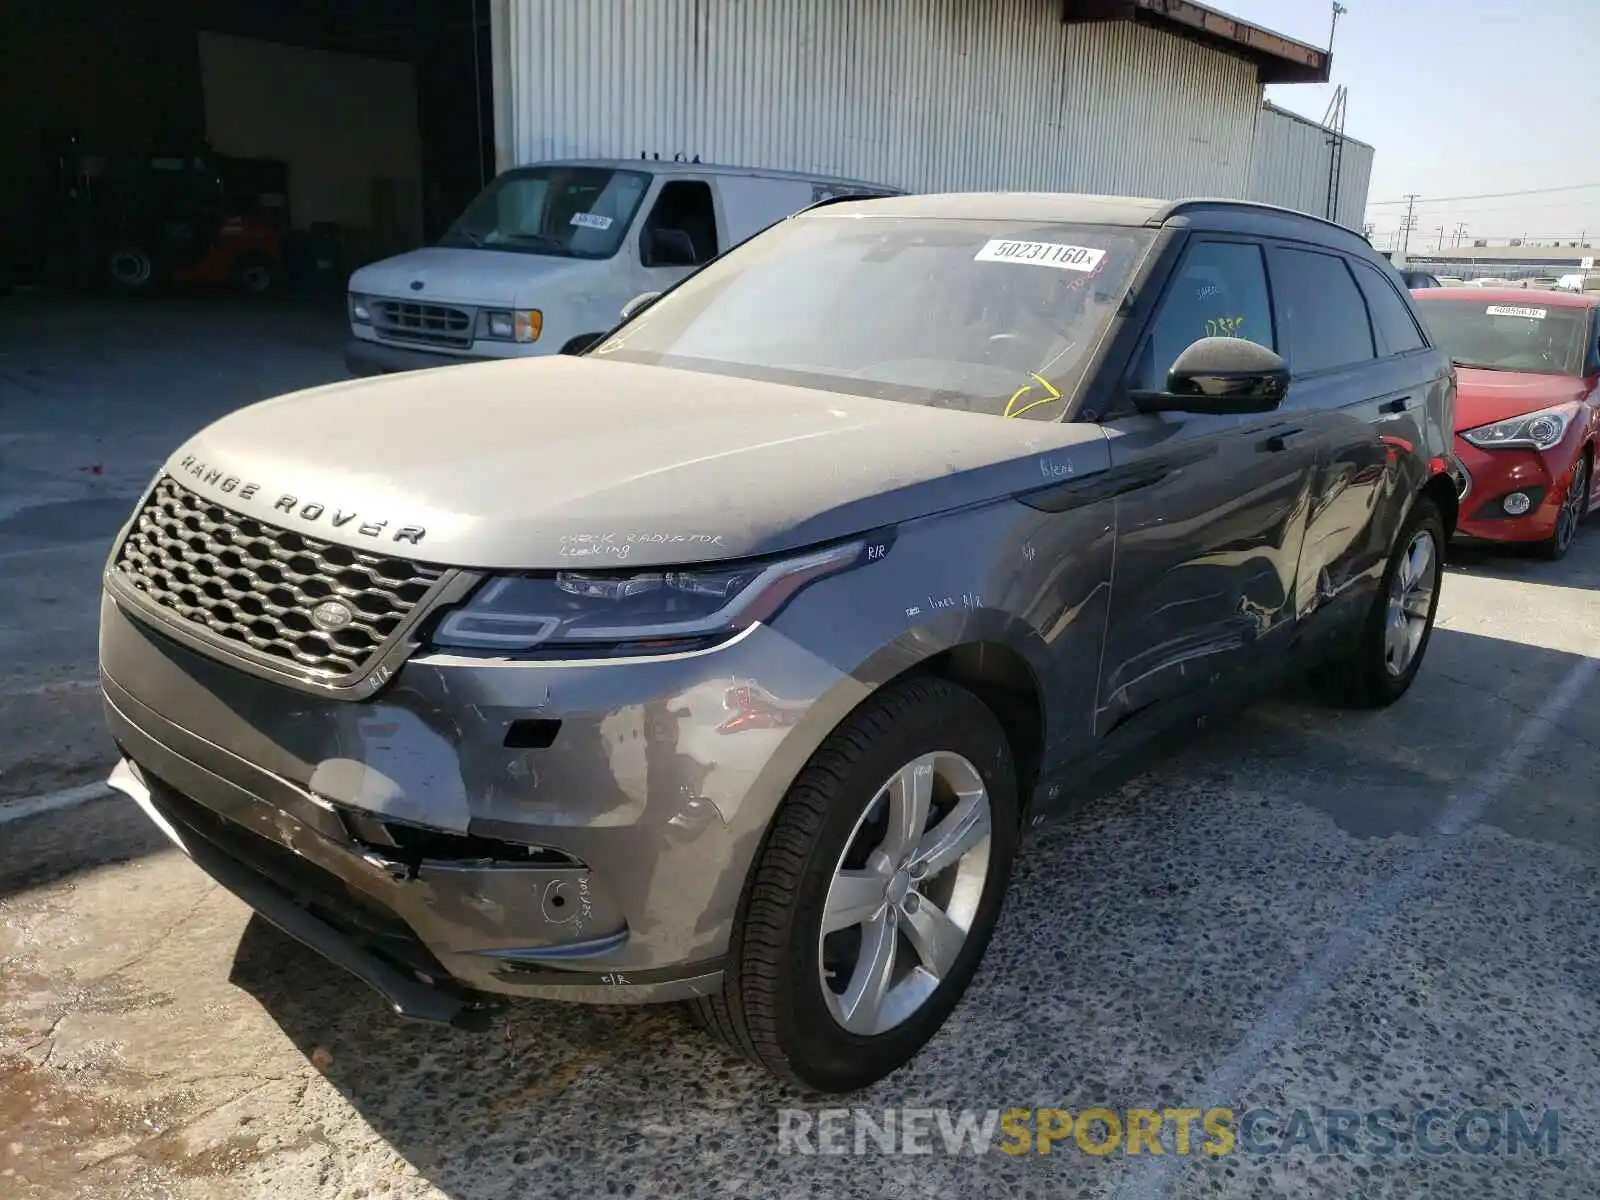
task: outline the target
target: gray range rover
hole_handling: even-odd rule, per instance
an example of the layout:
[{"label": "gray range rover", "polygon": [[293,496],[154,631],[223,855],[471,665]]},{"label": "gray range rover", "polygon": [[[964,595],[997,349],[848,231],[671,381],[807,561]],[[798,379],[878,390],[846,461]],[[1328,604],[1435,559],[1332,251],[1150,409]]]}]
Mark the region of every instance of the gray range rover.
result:
[{"label": "gray range rover", "polygon": [[1451,365],[1428,341],[1398,276],[1357,234],[1313,218],[1245,203],[1011,194],[907,197],[825,204],[777,224],[631,313],[585,354],[341,383],[247,407],[200,432],[171,456],[119,538],[105,573],[100,662],[109,723],[124,756],[112,779],[202,868],[276,924],[371,984],[400,1015],[473,1027],[508,995],[594,1002],[690,1001],[703,1026],[778,1074],[823,1091],[861,1087],[909,1060],[958,1003],[996,925],[1021,830],[1048,818],[1107,766],[1206,711],[1239,706],[1299,670],[1351,704],[1386,705],[1407,690],[1426,652],[1457,502]]}]

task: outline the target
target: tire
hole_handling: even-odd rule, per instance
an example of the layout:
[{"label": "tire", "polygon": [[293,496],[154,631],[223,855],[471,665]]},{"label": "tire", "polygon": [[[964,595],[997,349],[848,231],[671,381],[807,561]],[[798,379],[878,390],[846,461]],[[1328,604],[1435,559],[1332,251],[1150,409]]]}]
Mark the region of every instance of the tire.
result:
[{"label": "tire", "polygon": [[1587,515],[1593,459],[1591,451],[1585,449],[1578,457],[1558,519],[1556,529],[1549,538],[1537,545],[1540,555],[1549,561],[1558,561],[1566,557],[1576,539],[1579,527]]},{"label": "tire", "polygon": [[[1435,502],[1426,495],[1418,498],[1394,545],[1384,571],[1380,589],[1360,626],[1351,635],[1348,649],[1320,667],[1312,675],[1313,682],[1333,702],[1361,708],[1387,707],[1405,694],[1417,674],[1431,640],[1443,578],[1443,557],[1446,544],[1443,519]],[[1396,581],[1419,539],[1425,536],[1431,538],[1430,562],[1431,580],[1419,635],[1402,669],[1394,670],[1388,636],[1392,614],[1391,603],[1397,591]]]},{"label": "tire", "polygon": [[[1019,824],[1015,770],[1010,746],[994,713],[967,690],[931,677],[893,685],[867,702],[829,736],[797,778],[774,816],[741,898],[720,994],[693,1002],[696,1023],[778,1077],[820,1092],[844,1092],[870,1085],[908,1062],[941,1026],[969,985],[998,919],[1010,874]],[[876,928],[888,930],[880,944],[892,947],[896,972],[927,963],[910,939],[946,909],[971,921],[958,950],[950,949],[942,975],[905,974],[887,995],[878,1028],[847,1029],[839,1016],[849,1000],[840,948],[859,941],[856,975],[863,971],[873,918],[823,937],[822,920],[837,870],[865,878],[876,860],[856,857],[879,837],[876,817],[893,817],[889,786],[906,771],[921,779],[919,763],[928,763],[933,802],[926,830],[950,829],[962,822],[939,825],[952,804],[965,804],[964,815],[972,815],[976,780],[987,793],[988,835],[971,834],[969,856],[915,881],[899,906],[886,903]],[[965,873],[987,845],[987,860],[982,882]],[[889,894],[907,887],[905,871],[884,874]],[[949,791],[948,776],[965,783],[966,801]],[[824,982],[824,962],[833,962],[833,983]],[[857,1024],[871,1016],[869,1004],[856,1012]]]},{"label": "tire", "polygon": [[261,294],[271,290],[277,280],[277,265],[273,259],[264,254],[254,253],[243,256],[232,265],[230,276],[235,287],[251,294]]},{"label": "tire", "polygon": [[115,245],[104,257],[104,270],[107,281],[114,290],[128,294],[137,294],[152,290],[159,278],[154,257],[146,247],[138,244]]}]

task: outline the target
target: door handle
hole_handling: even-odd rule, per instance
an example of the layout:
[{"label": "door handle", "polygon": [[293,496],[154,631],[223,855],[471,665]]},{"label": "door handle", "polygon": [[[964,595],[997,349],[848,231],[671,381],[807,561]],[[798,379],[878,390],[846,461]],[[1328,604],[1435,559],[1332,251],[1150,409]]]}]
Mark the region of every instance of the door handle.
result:
[{"label": "door handle", "polygon": [[1299,438],[1304,435],[1305,431],[1302,427],[1278,432],[1264,439],[1259,445],[1259,449],[1270,452],[1280,452],[1286,449]]},{"label": "door handle", "polygon": [[1412,405],[1412,396],[1405,396],[1383,402],[1380,406],[1380,412],[1387,414],[1396,414],[1408,410]]}]

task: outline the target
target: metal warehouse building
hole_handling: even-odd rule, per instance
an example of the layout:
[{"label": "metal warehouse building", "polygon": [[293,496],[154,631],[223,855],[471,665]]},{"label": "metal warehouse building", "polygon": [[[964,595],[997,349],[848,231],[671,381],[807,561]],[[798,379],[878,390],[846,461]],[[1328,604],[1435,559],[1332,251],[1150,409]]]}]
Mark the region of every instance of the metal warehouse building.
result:
[{"label": "metal warehouse building", "polygon": [[1345,142],[1337,205],[1328,204],[1329,132],[1262,103],[1264,84],[1326,81],[1329,54],[1189,0],[409,0],[7,0],[9,31],[0,42],[0,179],[0,273],[24,277],[67,259],[103,164],[143,154],[146,166],[174,165],[202,146],[224,162],[230,198],[286,228],[342,247],[345,267],[434,239],[498,168],[558,156],[634,158],[642,154],[840,175],[916,190],[1030,189],[1257,198],[1360,224],[1372,149]]},{"label": "metal warehouse building", "polygon": [[[1306,181],[1328,159],[1327,146],[1295,137],[1300,120],[1262,105],[1263,83],[1325,81],[1327,53],[1184,0],[613,0],[494,0],[494,103],[497,161],[504,165],[550,157],[672,155],[869,179],[913,190],[1036,189],[1170,196],[1198,194],[1256,198],[1324,212],[1323,195]],[[1358,223],[1365,200],[1365,175],[1346,170],[1340,216]]]}]

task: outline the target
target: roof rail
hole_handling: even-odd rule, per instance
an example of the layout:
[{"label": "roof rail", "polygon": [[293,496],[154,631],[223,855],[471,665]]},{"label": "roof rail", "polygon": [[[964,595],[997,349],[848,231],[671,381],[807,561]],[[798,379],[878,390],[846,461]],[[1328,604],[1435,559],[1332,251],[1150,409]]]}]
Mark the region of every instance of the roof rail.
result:
[{"label": "roof rail", "polygon": [[1174,216],[1180,215],[1187,209],[1205,206],[1227,206],[1235,208],[1242,207],[1316,222],[1334,228],[1371,246],[1371,241],[1364,231],[1345,226],[1331,219],[1300,210],[1250,200],[1219,198],[1190,198],[1176,201],[1152,217],[1150,221],[1162,223]]},{"label": "roof rail", "polygon": [[790,216],[796,216],[823,207],[840,203],[866,200],[891,198],[907,195],[905,191],[886,187],[879,190],[834,194],[812,202],[794,211]]}]

